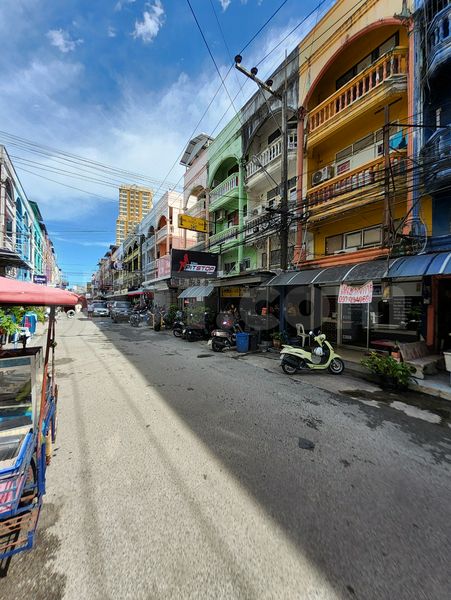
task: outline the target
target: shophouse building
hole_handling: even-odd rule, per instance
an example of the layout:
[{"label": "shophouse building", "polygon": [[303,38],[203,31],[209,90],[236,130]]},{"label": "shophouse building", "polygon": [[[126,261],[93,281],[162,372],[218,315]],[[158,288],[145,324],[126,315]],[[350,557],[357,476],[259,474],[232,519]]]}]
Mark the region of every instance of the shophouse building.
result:
[{"label": "shophouse building", "polygon": [[57,265],[56,254],[37,203],[29,200],[22,186],[13,164],[5,147],[0,145],[0,274],[26,281],[38,280],[42,283],[53,285],[59,285],[61,278],[60,271]]},{"label": "shophouse building", "polygon": [[[141,223],[138,230],[138,235],[141,242],[142,272],[142,280],[141,291],[153,295],[155,304],[167,307],[171,304],[176,303],[179,283],[171,275],[171,249],[180,249],[191,248],[197,242],[195,233],[179,227],[178,218],[184,211],[184,196],[178,192],[168,191],[160,199]],[[196,200],[193,196],[187,200],[186,207],[189,210]]]},{"label": "shophouse building", "polygon": [[186,168],[184,176],[183,197],[183,210],[185,214],[191,217],[207,220],[207,232],[195,232],[196,244],[204,249],[210,233],[210,227],[208,211],[209,203],[208,175],[207,170],[207,149],[214,139],[204,133],[199,135],[190,140],[181,159],[180,164]]},{"label": "shophouse building", "polygon": [[[451,252],[451,94],[448,82],[451,76],[451,3],[447,0],[424,0],[416,3],[415,20],[415,29],[418,41],[417,96],[416,110],[423,115],[417,132],[422,168],[422,175],[418,182],[424,186],[422,191],[430,197],[432,204],[432,231],[428,243],[427,252]],[[441,273],[435,273],[424,279],[429,295],[427,341],[439,350],[451,348],[451,314],[449,308],[451,297],[451,273],[445,265]]]}]

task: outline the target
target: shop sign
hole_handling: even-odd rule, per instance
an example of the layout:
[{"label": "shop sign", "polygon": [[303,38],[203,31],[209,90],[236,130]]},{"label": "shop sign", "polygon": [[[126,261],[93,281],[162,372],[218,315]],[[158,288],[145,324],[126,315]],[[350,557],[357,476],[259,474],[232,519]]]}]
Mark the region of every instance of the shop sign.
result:
[{"label": "shop sign", "polygon": [[171,256],[171,272],[172,276],[184,278],[192,277],[201,278],[213,278],[217,277],[218,258],[218,254],[199,252],[188,250],[184,250],[172,249]]},{"label": "shop sign", "polygon": [[242,296],[242,288],[238,287],[221,287],[220,291],[221,295],[221,297],[226,298],[238,298]]},{"label": "shop sign", "polygon": [[206,220],[201,218],[194,217],[188,216],[190,215],[179,214],[178,219],[178,224],[179,228],[184,229],[195,231],[199,232],[208,233],[208,225]]},{"label": "shop sign", "polygon": [[371,303],[373,295],[373,283],[374,282],[370,281],[365,284],[361,286],[353,286],[346,284],[341,284],[339,289],[338,304],[365,304]]},{"label": "shop sign", "polygon": [[156,260],[157,266],[157,276],[158,278],[163,277],[169,277],[171,273],[171,260],[169,256],[165,256]]},{"label": "shop sign", "polygon": [[47,283],[47,276],[45,275],[35,275],[37,274],[33,275],[33,283],[37,284],[41,284],[46,285]]}]

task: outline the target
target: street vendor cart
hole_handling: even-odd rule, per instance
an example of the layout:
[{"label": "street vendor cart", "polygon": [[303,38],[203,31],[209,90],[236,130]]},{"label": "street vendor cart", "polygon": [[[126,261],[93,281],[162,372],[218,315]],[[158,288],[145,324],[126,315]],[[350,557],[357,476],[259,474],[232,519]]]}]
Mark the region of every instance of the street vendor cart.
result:
[{"label": "street vendor cart", "polygon": [[74,307],[78,300],[78,296],[66,291],[41,285],[21,282],[0,277],[0,306],[4,309],[10,305],[39,306],[50,306],[46,347],[26,347],[22,349],[0,349],[0,562],[20,552],[32,548],[45,488],[46,468],[50,462],[52,445],[56,437],[58,391],[55,379],[54,355],[55,351],[55,307]]}]

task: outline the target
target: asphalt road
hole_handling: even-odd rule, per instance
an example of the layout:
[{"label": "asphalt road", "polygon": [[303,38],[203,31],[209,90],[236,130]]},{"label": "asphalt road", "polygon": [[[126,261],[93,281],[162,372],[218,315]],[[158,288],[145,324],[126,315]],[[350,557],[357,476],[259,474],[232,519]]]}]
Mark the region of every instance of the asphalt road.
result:
[{"label": "asphalt road", "polygon": [[274,361],[251,356],[242,358],[211,353],[205,344],[179,341],[168,333],[83,318],[58,322],[59,432],[35,549],[14,559],[0,585],[0,599],[57,600],[195,598],[253,598],[397,600],[444,600],[451,597],[451,429],[445,419],[428,422],[377,402],[377,390],[349,376],[315,375],[303,379],[284,376]]}]

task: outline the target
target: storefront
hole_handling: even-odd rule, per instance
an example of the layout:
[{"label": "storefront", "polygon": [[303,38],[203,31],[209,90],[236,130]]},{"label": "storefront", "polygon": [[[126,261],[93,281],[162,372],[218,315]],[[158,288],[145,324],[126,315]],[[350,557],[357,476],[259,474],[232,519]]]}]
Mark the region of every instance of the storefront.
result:
[{"label": "storefront", "polygon": [[320,327],[330,341],[339,345],[358,348],[376,347],[381,341],[408,342],[424,339],[431,346],[435,346],[439,349],[451,345],[451,322],[449,304],[451,297],[451,254],[445,253],[432,254],[373,261],[366,263],[283,273],[268,281],[267,285],[278,290],[283,298],[284,316],[281,327],[291,333],[295,324],[302,323],[304,330]]}]

